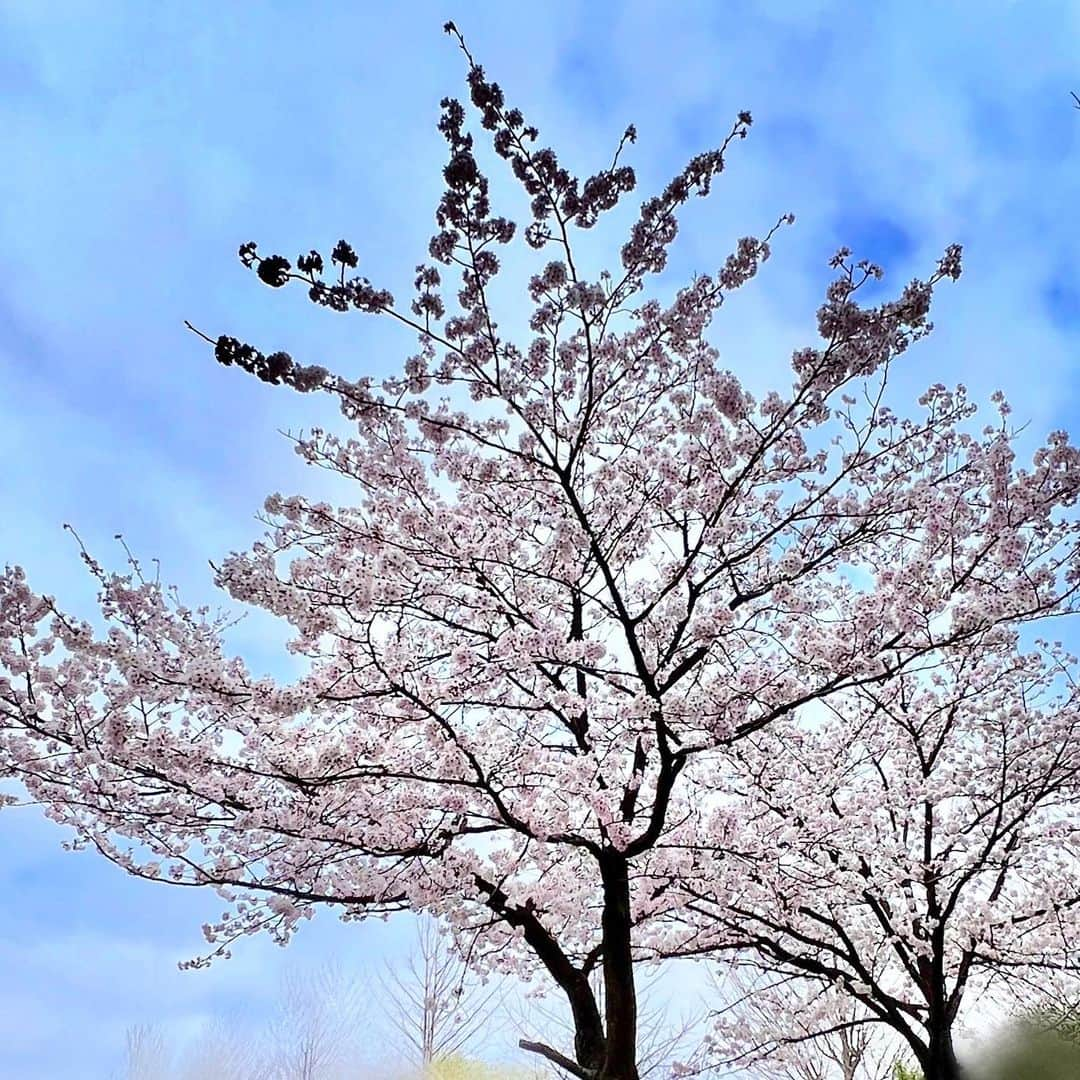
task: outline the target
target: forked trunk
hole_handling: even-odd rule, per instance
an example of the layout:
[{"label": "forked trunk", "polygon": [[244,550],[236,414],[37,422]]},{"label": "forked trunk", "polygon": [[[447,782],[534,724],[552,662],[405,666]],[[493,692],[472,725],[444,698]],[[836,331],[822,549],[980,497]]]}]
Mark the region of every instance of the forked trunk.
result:
[{"label": "forked trunk", "polygon": [[538,1054],[579,1080],[640,1080],[637,1064],[637,1002],[631,941],[632,927],[628,864],[622,853],[608,850],[599,858],[603,892],[603,910],[601,923],[604,1012],[602,1019],[596,997],[585,970],[572,965],[543,927],[528,910],[511,911],[500,888],[481,882],[490,906],[499,913],[511,912],[512,919],[522,924],[527,939],[567,996],[574,1022],[574,1050],[572,1059],[553,1047],[527,1039],[518,1042],[522,1049]]}]

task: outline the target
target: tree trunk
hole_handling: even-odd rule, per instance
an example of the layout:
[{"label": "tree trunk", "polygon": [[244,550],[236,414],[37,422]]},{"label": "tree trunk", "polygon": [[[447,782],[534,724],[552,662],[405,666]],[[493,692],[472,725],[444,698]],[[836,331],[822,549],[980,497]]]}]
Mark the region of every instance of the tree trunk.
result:
[{"label": "tree trunk", "polygon": [[945,1028],[940,1031],[932,1031],[925,1055],[920,1061],[924,1075],[924,1080],[964,1080],[964,1074],[960,1067],[955,1055],[950,1028]]},{"label": "tree trunk", "polygon": [[605,1004],[605,1058],[595,1080],[639,1080],[637,1065],[637,1003],[631,945],[631,919],[627,860],[620,852],[605,851],[600,863],[604,904],[602,919],[603,965]]}]

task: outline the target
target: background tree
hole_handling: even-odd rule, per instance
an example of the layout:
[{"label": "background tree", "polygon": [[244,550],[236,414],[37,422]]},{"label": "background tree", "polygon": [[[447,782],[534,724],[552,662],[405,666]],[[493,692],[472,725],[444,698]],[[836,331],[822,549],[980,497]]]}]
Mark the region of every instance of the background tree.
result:
[{"label": "background tree", "polygon": [[804,979],[764,972],[748,963],[737,962],[716,980],[715,994],[727,1003],[713,1012],[714,1030],[701,1059],[707,1071],[710,1063],[728,1070],[745,1070],[760,1080],[893,1080],[898,1043],[885,1026],[848,997]]},{"label": "background tree", "polygon": [[480,1034],[491,1033],[498,997],[507,991],[502,979],[496,979],[485,986],[469,969],[433,920],[425,919],[418,923],[415,944],[403,966],[387,967],[378,980],[377,1001],[402,1045],[402,1060],[412,1059],[417,1066],[424,1068],[439,1060],[458,1057],[470,1050]]},{"label": "background tree", "polygon": [[[1077,815],[1080,796],[1080,691],[1073,680],[1074,658],[1047,641],[1022,652],[1013,632],[999,628],[974,635],[966,646],[931,656],[893,681],[860,688],[825,723],[780,723],[740,747],[742,793],[738,826],[720,861],[710,859],[715,890],[696,890],[691,909],[703,915],[734,948],[753,946],[772,970],[810,979],[896,1032],[914,1055],[928,1080],[947,1080],[959,1074],[952,1038],[968,997],[992,991],[1022,1004],[1052,987],[1076,986],[1078,963]],[[1074,526],[1064,522],[997,541],[1003,551],[1055,548]],[[951,558],[955,540],[941,553],[932,518],[924,524],[924,548],[914,559]],[[905,559],[897,557],[890,572],[906,578]],[[953,626],[968,618],[962,607],[952,614]],[[732,791],[739,782],[731,774],[724,780]]]},{"label": "background tree", "polygon": [[[233,597],[289,619],[308,672],[290,685],[254,676],[223,644],[228,619],[188,608],[138,569],[112,575],[84,553],[100,584],[104,634],[68,614],[11,568],[0,581],[0,767],[79,837],[132,874],[219,891],[231,907],[207,933],[217,955],[243,934],[265,930],[284,942],[317,905],[336,905],[348,918],[411,909],[446,917],[481,970],[540,971],[564,993],[574,1019],[574,1047],[528,1046],[581,1080],[638,1080],[637,964],[701,950],[699,931],[679,914],[716,848],[729,845],[722,788],[732,747],[811,707],[839,712],[871,687],[888,698],[910,668],[1008,625],[1062,612],[1072,602],[1071,552],[1012,543],[1019,530],[1056,537],[1051,516],[1076,498],[1076,452],[1056,435],[1028,474],[1012,470],[1008,433],[964,434],[971,410],[962,393],[931,387],[913,418],[901,419],[883,401],[889,365],[926,331],[933,286],[960,273],[959,249],[949,248],[934,273],[878,305],[862,306],[858,292],[881,271],[841,251],[817,322],[821,343],[794,353],[792,386],[754,401],[708,343],[706,331],[725,297],[751,279],[769,254],[769,239],[744,238],[715,273],[698,276],[667,304],[638,298],[647,278],[664,270],[685,201],[708,193],[730,143],[750,129],[744,112],[721,147],[699,155],[639,212],[615,269],[589,274],[571,242],[634,187],[633,170],[619,162],[630,128],[609,165],[583,181],[571,175],[469,56],[469,92],[484,127],[531,201],[526,243],[556,253],[529,281],[531,339],[518,345],[504,336],[489,295],[514,224],[495,215],[460,103],[445,99],[440,127],[450,150],[436,232],[407,307],[360,275],[351,245],[290,260],[245,243],[240,256],[269,287],[299,282],[318,306],[388,315],[418,333],[420,346],[396,379],[349,378],[220,336],[215,356],[272,383],[330,393],[355,431],[347,438],[317,430],[297,441],[300,454],[355,484],[354,506],[276,495],[267,500],[267,538],[218,566],[217,581]],[[942,558],[919,563],[917,531],[928,518],[940,523]],[[447,317],[442,273],[457,275],[457,312]],[[879,573],[883,550],[904,578]]]},{"label": "background tree", "polygon": [[340,1080],[357,1075],[362,1060],[370,1050],[369,1000],[361,983],[336,966],[328,965],[312,972],[288,974],[284,979],[275,1019],[271,1025],[268,1049],[267,1080]]},{"label": "background tree", "polygon": [[275,1068],[264,1033],[231,1022],[226,1017],[213,1017],[190,1043],[174,1057],[179,1062],[172,1073],[160,1072],[155,1075],[155,1080],[165,1080],[169,1076],[175,1076],[179,1080],[273,1080]]},{"label": "background tree", "polygon": [[125,1033],[124,1063],[119,1074],[120,1080],[155,1080],[168,1074],[172,1067],[171,1055],[164,1036],[160,1029],[151,1024],[140,1024],[130,1027]]},{"label": "background tree", "polygon": [[[117,1080],[336,1080],[363,1076],[367,1080],[432,1080],[436,1077],[467,1076],[531,1077],[530,1070],[489,1064],[474,1055],[479,1035],[486,1035],[484,1053],[493,1051],[491,1035],[505,1025],[504,1000],[509,987],[499,978],[484,986],[455,953],[432,920],[418,920],[415,945],[403,969],[388,968],[381,978],[352,977],[333,964],[310,971],[291,971],[283,980],[269,1023],[255,1027],[240,1017],[215,1016],[187,1046],[169,1047],[159,1028],[151,1024],[133,1026],[126,1034],[125,1066]],[[388,1021],[392,1036],[383,1030],[379,1020]]]}]

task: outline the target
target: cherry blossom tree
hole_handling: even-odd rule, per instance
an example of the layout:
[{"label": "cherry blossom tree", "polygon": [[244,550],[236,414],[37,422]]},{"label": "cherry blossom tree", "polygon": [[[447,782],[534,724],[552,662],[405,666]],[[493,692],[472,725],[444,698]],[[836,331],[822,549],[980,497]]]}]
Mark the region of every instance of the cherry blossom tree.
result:
[{"label": "cherry blossom tree", "polygon": [[[691,908],[717,931],[709,946],[752,947],[775,973],[812,980],[826,999],[838,993],[867,1020],[889,1026],[915,1056],[927,1080],[949,1080],[961,1074],[953,1047],[954,1027],[989,998],[1038,1003],[1052,990],[1075,993],[1080,966],[1080,877],[1080,691],[1074,679],[1075,662],[1058,644],[1042,641],[1025,651],[1014,630],[1000,625],[909,667],[886,682],[863,685],[830,706],[830,715],[813,724],[785,718],[737,746],[739,766],[724,778],[728,797],[737,790],[740,824],[693,879]],[[1047,526],[998,543],[1029,551],[1053,542],[1057,530]],[[910,561],[880,562],[876,574],[906,580]],[[833,1022],[797,1002],[798,1024]],[[936,633],[930,623],[908,630],[908,636]],[[1030,489],[1025,478],[1007,501]],[[931,554],[910,550],[914,562]]]},{"label": "cherry blossom tree", "polygon": [[[958,247],[891,300],[865,304],[859,291],[881,271],[841,250],[816,323],[821,341],[793,353],[791,385],[754,400],[707,339],[713,318],[769,257],[772,233],[739,240],[734,254],[663,301],[642,295],[648,280],[665,269],[684,203],[708,192],[752,118],[743,112],[720,148],[700,154],[641,208],[612,270],[591,271],[574,242],[635,187],[622,155],[636,133],[629,127],[609,164],[582,181],[570,173],[466,51],[470,97],[484,129],[531,201],[526,246],[550,251],[529,280],[527,332],[511,341],[490,297],[514,223],[496,214],[461,103],[444,99],[439,127],[450,150],[435,234],[409,304],[355,273],[360,257],[348,243],[290,260],[245,243],[240,256],[269,287],[301,286],[319,307],[384,315],[416,333],[420,344],[396,378],[334,373],[223,335],[213,340],[217,359],[267,381],[334,398],[352,433],[312,432],[296,442],[303,458],[354,485],[352,505],[277,493],[266,500],[266,538],[220,562],[216,581],[232,598],[286,618],[307,671],[289,684],[255,675],[225,647],[228,616],[190,608],[137,566],[113,573],[83,551],[100,584],[102,630],[70,614],[11,567],[0,582],[0,769],[79,838],[134,875],[219,891],[228,909],[206,932],[216,955],[242,935],[266,930],[282,942],[321,904],[351,919],[410,909],[445,918],[474,968],[545,979],[569,1002],[574,1045],[523,1044],[582,1080],[635,1080],[639,1073],[635,965],[695,952],[719,924],[685,908],[692,895],[743,899],[722,861],[723,890],[710,886],[716,849],[758,839],[731,836],[733,750],[815,711],[838,717],[829,745],[839,753],[860,723],[883,725],[865,702],[917,696],[918,672],[959,663],[993,640],[1008,658],[1008,628],[1070,609],[1076,588],[1072,529],[1056,519],[1077,498],[1080,460],[1063,435],[1054,435],[1026,471],[1014,465],[1005,415],[980,437],[967,431],[974,410],[962,390],[933,385],[904,419],[884,399],[889,368],[925,333],[934,286],[961,273]],[[801,763],[792,751],[781,759],[801,792],[828,758]],[[874,806],[849,801],[851,828],[876,820]],[[1003,953],[1008,963],[1026,947],[1014,930]],[[765,904],[764,886],[747,877],[744,894]],[[457,289],[453,313],[443,299],[444,278]]]}]

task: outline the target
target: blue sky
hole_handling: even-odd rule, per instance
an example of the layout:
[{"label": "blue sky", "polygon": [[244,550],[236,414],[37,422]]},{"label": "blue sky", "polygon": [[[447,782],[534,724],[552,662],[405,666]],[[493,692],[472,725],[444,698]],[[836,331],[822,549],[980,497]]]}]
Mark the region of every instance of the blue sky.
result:
[{"label": "blue sky", "polygon": [[[577,172],[604,164],[628,121],[639,127],[632,153],[642,199],[667,181],[691,154],[718,142],[743,107],[756,117],[751,139],[737,146],[711,200],[690,206],[669,280],[720,265],[736,239],[793,210],[799,221],[778,236],[766,271],[723,310],[715,335],[728,363],[756,388],[784,382],[790,349],[810,342],[829,255],[842,243],[886,266],[886,286],[929,271],[948,242],[965,244],[965,277],[938,295],[935,336],[907,355],[897,381],[898,404],[930,383],[965,381],[980,399],[1000,384],[1036,439],[1050,427],[1077,427],[1080,356],[1080,116],[1067,95],[1080,87],[1080,3],[684,3],[441,4],[158,4],[0,0],[0,121],[7,159],[0,173],[0,454],[0,559],[24,564],[34,584],[87,615],[94,595],[62,522],[72,522],[93,550],[118,562],[117,531],[191,602],[216,602],[207,562],[258,538],[254,515],[269,491],[310,490],[315,482],[276,431],[335,422],[330,402],[278,391],[220,367],[181,323],[184,319],[353,374],[390,374],[412,347],[410,337],[365,316],[335,316],[263,287],[234,258],[243,240],[290,255],[349,237],[368,276],[402,294],[426,249],[444,154],[435,126],[441,96],[461,93],[463,62],[440,28],[452,16],[484,65]],[[126,1025],[154,1020],[181,1036],[218,1011],[263,1008],[283,968],[333,955],[360,968],[401,949],[407,930],[316,919],[286,952],[254,939],[209,972],[179,973],[175,963],[201,950],[200,924],[220,910],[216,897],[130,880],[93,856],[62,853],[60,832],[30,809],[0,815],[0,1078],[104,1077],[117,1060]],[[280,626],[253,615],[231,639],[263,670],[283,672]],[[617,250],[626,216],[588,238],[587,253]],[[522,203],[496,172],[494,190],[516,212]]]}]

